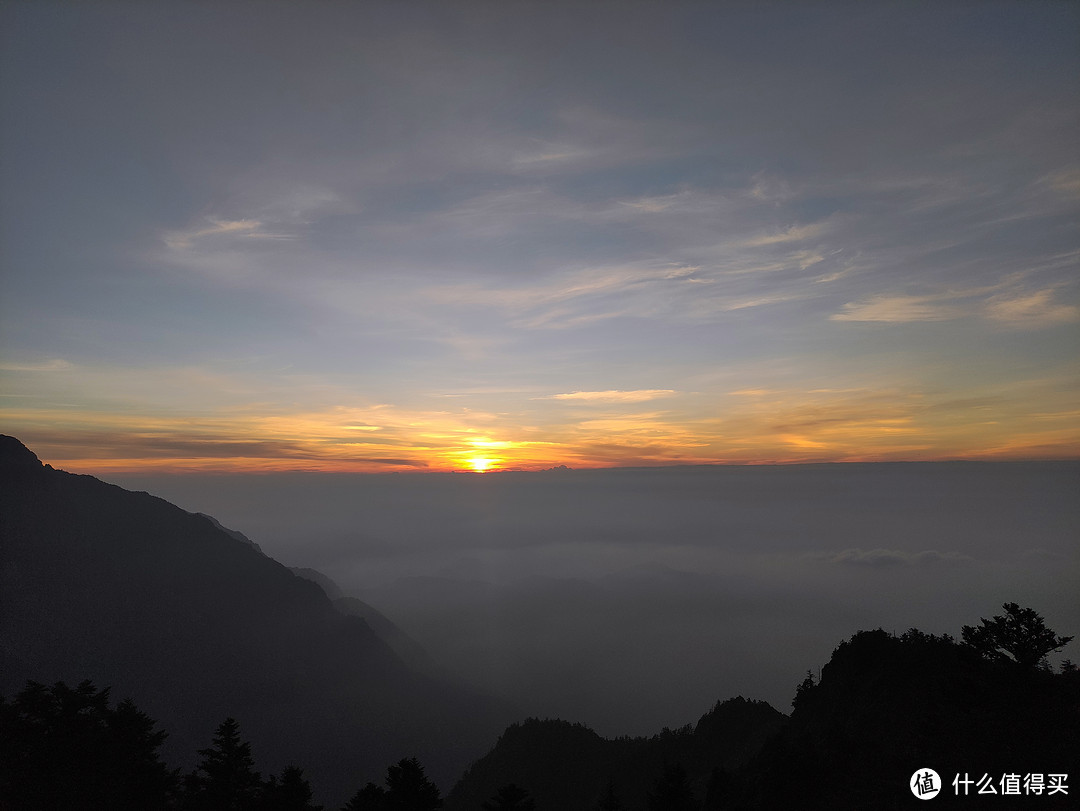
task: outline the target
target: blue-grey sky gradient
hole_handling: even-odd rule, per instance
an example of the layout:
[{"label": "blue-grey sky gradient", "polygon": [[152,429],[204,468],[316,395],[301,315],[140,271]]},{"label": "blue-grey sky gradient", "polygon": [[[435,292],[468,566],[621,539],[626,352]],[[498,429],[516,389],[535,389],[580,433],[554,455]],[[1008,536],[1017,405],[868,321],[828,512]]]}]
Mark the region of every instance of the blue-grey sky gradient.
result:
[{"label": "blue-grey sky gradient", "polygon": [[226,3],[36,3],[3,5],[0,135],[0,359],[5,427],[47,458],[91,470],[304,468],[350,470],[874,459],[1076,457],[1078,429],[1080,127],[1080,11],[1071,3]]}]

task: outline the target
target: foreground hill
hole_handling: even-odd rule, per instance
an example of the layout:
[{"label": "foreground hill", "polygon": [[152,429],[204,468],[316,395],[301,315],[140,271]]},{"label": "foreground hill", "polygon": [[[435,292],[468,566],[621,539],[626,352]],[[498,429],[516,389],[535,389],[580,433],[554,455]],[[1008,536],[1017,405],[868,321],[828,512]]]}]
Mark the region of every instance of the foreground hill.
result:
[{"label": "foreground hill", "polygon": [[[836,648],[817,685],[807,681],[799,688],[790,722],[745,769],[714,786],[711,808],[722,809],[883,809],[917,807],[919,802],[907,787],[917,769],[934,769],[945,784],[935,802],[943,804],[985,801],[998,807],[1076,807],[1080,758],[1080,673],[1068,663],[1061,673],[1053,673],[1044,661],[1029,667],[994,649],[984,649],[912,630],[898,637],[881,630],[861,632]],[[1066,775],[1067,792],[1026,793],[1022,785],[1028,775],[1038,775],[1047,785],[1052,774]],[[1008,619],[1009,647],[1031,631]],[[1018,774],[1019,792],[1004,797],[1002,779]],[[978,781],[987,776],[996,796],[978,797]],[[965,798],[963,785],[951,785],[957,775],[976,781]]]},{"label": "foreground hill", "polygon": [[793,714],[786,718],[767,704],[739,698],[720,703],[696,725],[646,738],[605,740],[581,725],[534,719],[509,727],[490,752],[467,771],[446,800],[446,811],[475,809],[510,783],[529,792],[538,811],[769,811],[784,809],[855,811],[922,807],[909,786],[917,770],[933,769],[939,776],[937,803],[951,806],[982,801],[1000,808],[1074,808],[1079,790],[1076,771],[1080,758],[1080,673],[1067,662],[1060,673],[1053,672],[1041,657],[1048,651],[1064,647],[1070,638],[1057,638],[1034,612],[1007,604],[1008,618],[995,617],[991,625],[1006,629],[998,646],[965,629],[965,643],[912,630],[898,637],[880,630],[861,632],[837,646],[818,683],[809,677],[797,688]]},{"label": "foreground hill", "polygon": [[303,766],[322,795],[343,798],[401,756],[420,756],[436,779],[447,781],[482,750],[498,729],[489,700],[409,667],[362,618],[341,613],[318,585],[296,575],[205,516],[195,515],[145,493],[130,492],[90,477],[54,470],[12,437],[2,436],[0,448],[0,693],[11,696],[30,678],[43,683],[93,681],[118,697],[131,696],[171,734],[164,751],[167,762],[186,767],[196,749],[206,746],[214,729],[228,715],[240,720],[260,763],[277,772],[290,763]]},{"label": "foreground hill", "polygon": [[610,793],[619,798],[626,809],[640,808],[667,765],[679,764],[689,774],[689,783],[696,796],[704,797],[715,769],[735,769],[742,766],[786,723],[786,717],[766,703],[739,698],[721,702],[694,726],[676,730],[664,729],[660,734],[647,738],[604,739],[583,725],[560,721],[531,719],[506,729],[490,753],[473,765],[452,790],[445,803],[445,811],[465,811],[481,807],[482,802],[495,795],[500,787],[511,783],[527,788],[539,809],[559,809],[563,811],[590,811]]}]

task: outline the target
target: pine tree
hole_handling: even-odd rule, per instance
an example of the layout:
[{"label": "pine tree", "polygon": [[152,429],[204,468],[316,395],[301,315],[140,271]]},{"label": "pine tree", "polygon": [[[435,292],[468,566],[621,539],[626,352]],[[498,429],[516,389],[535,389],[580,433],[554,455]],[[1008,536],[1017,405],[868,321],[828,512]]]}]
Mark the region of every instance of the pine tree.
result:
[{"label": "pine tree", "polygon": [[387,768],[386,785],[385,789],[370,782],[353,796],[342,811],[435,811],[442,808],[443,804],[438,787],[425,776],[424,769],[416,757],[402,760]]},{"label": "pine tree", "polygon": [[686,771],[679,763],[666,765],[652,792],[648,794],[647,811],[695,811],[696,805],[693,794]]},{"label": "pine tree", "polygon": [[321,811],[322,807],[310,804],[313,794],[309,781],[303,777],[303,770],[296,767],[285,767],[279,780],[272,775],[263,787],[260,807],[260,811]]},{"label": "pine tree", "polygon": [[535,803],[526,790],[514,784],[509,784],[499,789],[496,795],[487,802],[482,804],[483,811],[535,811]]},{"label": "pine tree", "polygon": [[438,787],[425,776],[423,767],[415,757],[401,760],[398,764],[389,767],[386,780],[387,790],[387,808],[391,811],[435,811],[441,808],[443,804]]},{"label": "pine tree", "polygon": [[386,790],[370,781],[366,786],[358,791],[343,808],[342,811],[384,811],[387,807]]},{"label": "pine tree", "polygon": [[212,809],[216,811],[245,811],[257,802],[262,786],[259,774],[254,769],[250,743],[240,740],[238,721],[228,717],[218,728],[210,748],[198,750],[203,759],[188,779],[188,791],[190,804],[197,809]]},{"label": "pine tree", "polygon": [[9,703],[0,697],[0,808],[39,809],[77,808],[90,810],[124,808],[156,809],[165,807],[177,778],[161,761],[157,752],[167,734],[154,730],[155,722],[127,700],[110,709],[108,688],[98,690],[87,680],[72,689],[61,681],[50,687],[31,681]]},{"label": "pine tree", "polygon": [[594,811],[624,811],[624,807],[618,795],[615,790],[614,780],[609,778],[606,790],[594,807]]},{"label": "pine tree", "polygon": [[1046,658],[1049,653],[1060,649],[1069,643],[1074,637],[1060,637],[1052,630],[1046,627],[1044,619],[1031,608],[1022,608],[1016,603],[1006,603],[1002,605],[1007,614],[995,616],[990,620],[982,618],[979,626],[962,626],[962,642],[978,651],[984,658],[994,661],[1011,662],[1026,670],[1047,668]]}]

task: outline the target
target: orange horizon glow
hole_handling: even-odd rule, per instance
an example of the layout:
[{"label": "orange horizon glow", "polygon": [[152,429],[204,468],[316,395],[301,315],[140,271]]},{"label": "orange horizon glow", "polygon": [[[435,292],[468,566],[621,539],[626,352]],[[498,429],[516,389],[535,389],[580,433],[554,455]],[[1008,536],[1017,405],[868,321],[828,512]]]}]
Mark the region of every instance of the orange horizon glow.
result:
[{"label": "orange horizon glow", "polygon": [[629,455],[622,459],[590,459],[579,455],[515,462],[499,458],[466,454],[446,461],[436,460],[428,464],[365,463],[333,458],[197,457],[178,457],[134,458],[91,456],[60,456],[47,453],[48,443],[24,442],[44,463],[61,470],[92,475],[127,474],[218,474],[332,473],[365,474],[392,473],[396,474],[534,472],[565,466],[575,470],[644,467],[667,467],[692,465],[745,466],[911,462],[992,461],[1080,461],[1080,453],[1066,449],[1055,455],[1005,451],[944,454],[923,453],[895,454],[871,453],[835,455],[821,454],[794,454],[767,456],[729,456],[721,458],[679,457],[661,458]]},{"label": "orange horizon glow", "polygon": [[665,398],[665,410],[643,410],[640,403],[602,402],[531,406],[532,411],[420,410],[384,404],[282,413],[221,412],[196,418],[168,414],[146,415],[45,409],[0,411],[0,432],[14,435],[47,463],[70,471],[97,474],[147,473],[418,472],[541,470],[564,465],[575,469],[714,464],[736,465],[914,461],[1080,459],[1080,422],[1076,408],[1043,409],[1027,417],[1010,414],[1008,403],[997,414],[981,406],[975,413],[954,413],[931,407],[920,397],[903,398],[884,392],[821,391],[781,392],[742,389],[707,400],[705,414],[691,397],[680,405],[675,394]]}]

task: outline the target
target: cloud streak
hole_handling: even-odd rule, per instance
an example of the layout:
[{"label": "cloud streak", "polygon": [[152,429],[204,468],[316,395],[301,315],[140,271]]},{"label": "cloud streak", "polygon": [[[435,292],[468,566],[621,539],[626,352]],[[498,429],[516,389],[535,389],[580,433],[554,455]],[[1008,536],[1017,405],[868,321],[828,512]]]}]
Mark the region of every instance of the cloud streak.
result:
[{"label": "cloud streak", "polygon": [[617,402],[636,403],[677,394],[674,390],[666,389],[648,389],[646,390],[622,391],[618,390],[598,391],[583,391],[550,395],[549,399],[566,401],[603,402]]}]

